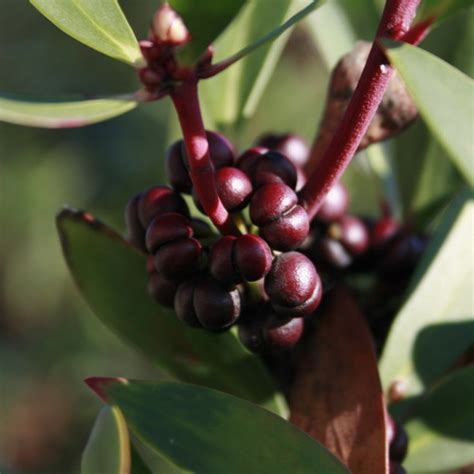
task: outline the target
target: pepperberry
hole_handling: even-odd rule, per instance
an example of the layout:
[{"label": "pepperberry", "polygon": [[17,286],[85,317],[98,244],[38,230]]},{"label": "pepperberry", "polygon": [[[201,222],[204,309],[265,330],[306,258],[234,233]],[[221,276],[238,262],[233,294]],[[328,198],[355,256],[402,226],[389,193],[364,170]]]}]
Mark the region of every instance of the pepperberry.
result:
[{"label": "pepperberry", "polygon": [[255,161],[255,166],[252,175],[251,175],[254,186],[257,188],[265,184],[272,183],[283,183],[293,189],[295,189],[297,181],[297,171],[295,166],[288,158],[278,151],[269,151],[257,157]]},{"label": "pepperberry", "polygon": [[303,167],[306,163],[309,157],[309,148],[305,140],[301,136],[294,134],[287,133],[285,134],[267,134],[258,139],[258,145],[265,147],[271,150],[276,150],[284,154],[295,166]]},{"label": "pepperberry", "polygon": [[339,241],[350,254],[354,257],[360,255],[366,251],[369,245],[369,235],[366,227],[362,220],[350,215],[345,215],[330,226],[327,233],[334,239]]},{"label": "pepperberry", "polygon": [[376,221],[371,230],[370,235],[370,245],[373,250],[376,251],[380,250],[381,252],[385,247],[385,245],[389,242],[396,236],[400,229],[400,227],[397,221],[390,217],[383,217]]},{"label": "pepperberry", "polygon": [[298,198],[295,192],[285,184],[281,183],[271,183],[263,186],[255,192],[251,200],[249,209],[252,222],[259,227],[273,222],[286,212],[292,209],[297,203]]},{"label": "pepperberry", "polygon": [[274,259],[271,270],[265,278],[265,290],[269,297],[271,305],[278,314],[287,317],[299,317],[307,315],[314,311],[319,304],[322,296],[322,286],[320,278],[312,262],[305,256],[298,252],[293,251],[282,254]]},{"label": "pepperberry", "polygon": [[197,328],[202,327],[196,315],[194,307],[194,293],[198,280],[196,279],[191,279],[180,284],[176,292],[174,299],[174,309],[178,319],[192,327]]},{"label": "pepperberry", "polygon": [[328,192],[316,216],[316,219],[321,222],[329,223],[342,218],[347,211],[349,206],[349,195],[346,187],[338,181]]},{"label": "pepperberry", "polygon": [[183,140],[178,140],[169,147],[165,159],[165,168],[167,177],[170,184],[177,192],[186,193],[190,193],[192,189],[192,184],[186,164],[185,159],[184,143]]},{"label": "pepperberry", "polygon": [[389,466],[389,474],[406,474],[406,471],[400,464],[393,461],[390,461]]},{"label": "pepperberry", "polygon": [[397,422],[389,415],[387,425],[387,435],[389,446],[389,454],[390,460],[400,463],[405,459],[407,453],[408,447],[408,437],[406,432],[401,424]]},{"label": "pepperberry", "polygon": [[155,253],[161,245],[183,238],[191,238],[193,235],[193,231],[190,220],[178,213],[166,213],[156,216],[150,223],[147,229],[145,239],[148,252]]},{"label": "pepperberry", "polygon": [[164,306],[173,308],[174,303],[174,299],[179,283],[175,281],[167,279],[162,275],[156,272],[155,272],[150,275],[148,283],[148,293],[154,298],[156,302]]},{"label": "pepperberry", "polygon": [[216,172],[215,177],[217,192],[225,208],[231,212],[234,212],[240,210],[246,206],[252,194],[252,183],[245,173],[236,167],[223,167]]},{"label": "pepperberry", "polygon": [[125,239],[132,245],[137,248],[143,251],[146,251],[145,242],[145,230],[142,225],[139,218],[138,213],[138,204],[141,198],[142,193],[138,193],[131,198],[128,202],[125,211],[125,220],[126,224],[127,232]]},{"label": "pepperberry", "polygon": [[236,161],[236,166],[244,172],[248,177],[254,176],[256,164],[259,157],[264,154],[269,150],[263,147],[252,147],[244,152]]},{"label": "pepperberry", "polygon": [[196,239],[192,238],[183,238],[160,246],[155,255],[155,267],[157,271],[169,279],[181,281],[190,275],[201,269],[202,244]]},{"label": "pepperberry", "polygon": [[226,166],[233,166],[235,158],[235,149],[233,145],[224,135],[217,132],[211,131],[206,131],[206,134],[209,146],[209,153],[214,166],[216,170],[218,170]]},{"label": "pepperberry", "polygon": [[327,264],[333,269],[337,269],[341,270],[350,266],[352,262],[352,257],[338,240],[325,236],[324,236],[316,240],[309,252],[315,261]]}]

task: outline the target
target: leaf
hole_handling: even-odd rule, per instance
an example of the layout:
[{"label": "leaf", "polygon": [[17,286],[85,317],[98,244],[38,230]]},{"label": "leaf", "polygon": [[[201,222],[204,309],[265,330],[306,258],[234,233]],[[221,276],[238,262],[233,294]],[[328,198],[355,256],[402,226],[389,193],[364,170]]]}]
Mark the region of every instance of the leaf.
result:
[{"label": "leaf", "polygon": [[[224,72],[213,78],[205,81],[201,87],[209,113],[214,121],[221,125],[235,124],[239,119],[250,117],[253,113],[275,67],[289,34],[289,28],[306,15],[312,12],[321,2],[313,1],[307,4],[305,8],[298,10],[301,4],[301,0],[272,0],[269,6],[270,0],[254,0],[247,3],[233,22],[218,39],[215,44],[215,61],[230,62],[238,59],[242,59]],[[260,48],[252,54],[246,56],[256,48]],[[282,35],[277,41],[269,42]]]},{"label": "leaf", "polygon": [[288,422],[253,404],[229,395],[202,387],[168,382],[118,381],[114,379],[95,378],[87,380],[105,400],[117,404],[123,412],[131,431],[149,446],[182,468],[192,472],[221,473],[255,473],[259,472],[286,473],[290,472],[335,474],[348,472],[337,459],[316,442]]},{"label": "leaf", "polygon": [[130,111],[137,106],[137,101],[130,99],[115,97],[101,99],[54,102],[45,102],[38,100],[28,100],[14,99],[7,96],[0,96],[0,121],[21,125],[46,128],[68,128],[79,127],[103,121]]},{"label": "leaf", "polygon": [[471,137],[471,126],[474,109],[473,101],[469,99],[474,96],[474,83],[470,78],[452,66],[426,51],[407,44],[399,44],[395,46],[387,42],[390,46],[387,51],[390,61],[394,64],[404,81],[418,108],[420,113],[434,137],[442,145],[471,185],[474,183],[474,167],[472,163],[473,149],[473,143]]},{"label": "leaf", "polygon": [[106,55],[136,67],[144,66],[144,61],[136,38],[130,26],[119,5],[117,0],[30,0],[33,6],[57,27],[75,39],[92,48]]},{"label": "leaf", "polygon": [[299,359],[297,374],[290,395],[290,420],[320,442],[341,459],[354,473],[373,472],[381,473],[388,472],[388,452],[385,421],[385,405],[377,368],[377,363],[371,335],[366,322],[352,296],[343,287],[337,287],[328,293],[314,333],[307,341],[305,348]]},{"label": "leaf", "polygon": [[474,0],[424,0],[420,6],[420,10],[417,17],[417,22],[432,19],[435,26],[442,21],[464,9],[468,8],[474,4]]},{"label": "leaf", "polygon": [[276,394],[274,382],[260,360],[246,351],[232,332],[215,334],[191,328],[178,321],[173,311],[159,306],[147,295],[147,275],[145,269],[145,256],[128,245],[119,235],[87,213],[66,209],[58,215],[57,222],[63,250],[67,263],[76,282],[83,295],[100,320],[110,329],[123,339],[142,351],[151,361],[181,380],[214,387],[263,404],[281,414],[285,414],[285,405],[280,395]]},{"label": "leaf", "polygon": [[82,474],[106,473],[109,474],[126,474],[130,472],[131,463],[130,442],[127,426],[122,414],[117,407],[111,407],[106,405],[102,408],[97,417],[86,446],[82,456],[81,465],[81,470]]},{"label": "leaf", "polygon": [[474,459],[474,432],[472,428],[474,424],[474,368],[472,366],[455,372],[441,384],[428,393],[419,403],[415,415],[404,424],[409,437],[409,450],[407,459],[403,463],[408,472],[414,472],[435,473],[456,468],[472,463]]},{"label": "leaf", "polygon": [[217,2],[214,0],[201,0],[198,2],[194,0],[170,0],[170,4],[180,15],[183,19],[191,35],[191,42],[183,48],[179,55],[183,62],[190,63],[194,63],[206,49],[233,19],[244,4],[246,0],[227,0],[223,2]]},{"label": "leaf", "polygon": [[428,387],[442,375],[474,340],[472,295],[473,267],[471,243],[474,218],[474,205],[469,196],[463,195],[453,203],[450,209],[446,212],[417,269],[408,292],[409,296],[396,317],[388,337],[380,362],[380,369],[384,388],[388,389],[395,380],[401,382],[406,396],[418,394]]}]

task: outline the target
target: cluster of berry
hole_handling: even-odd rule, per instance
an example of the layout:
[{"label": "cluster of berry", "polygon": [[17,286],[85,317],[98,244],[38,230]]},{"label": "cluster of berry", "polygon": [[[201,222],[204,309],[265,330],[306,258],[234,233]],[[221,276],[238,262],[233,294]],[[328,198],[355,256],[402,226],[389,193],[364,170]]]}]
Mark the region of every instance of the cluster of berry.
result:
[{"label": "cluster of berry", "polygon": [[390,474],[406,474],[405,470],[401,465],[406,456],[408,447],[408,436],[402,425],[394,420],[389,414],[388,416],[387,431],[387,435],[389,446]]},{"label": "cluster of berry", "polygon": [[166,159],[166,171],[171,187],[156,186],[133,197],[127,205],[126,214],[129,241],[135,246],[148,253],[149,291],[160,304],[173,307],[179,319],[194,327],[200,327],[213,331],[225,330],[238,321],[241,341],[254,352],[291,348],[303,334],[303,317],[312,313],[319,304],[322,294],[322,284],[314,265],[308,257],[294,250],[302,245],[311,229],[306,211],[298,204],[296,192],[304,181],[303,167],[309,151],[305,142],[299,137],[292,135],[270,135],[262,138],[256,146],[246,151],[236,160],[235,148],[224,135],[208,131],[207,135],[219,198],[228,211],[235,215],[248,206],[251,224],[258,234],[244,233],[239,236],[217,236],[202,220],[190,218],[189,209],[180,193],[193,195],[196,206],[200,208],[189,176],[184,143],[181,139],[169,148]]}]

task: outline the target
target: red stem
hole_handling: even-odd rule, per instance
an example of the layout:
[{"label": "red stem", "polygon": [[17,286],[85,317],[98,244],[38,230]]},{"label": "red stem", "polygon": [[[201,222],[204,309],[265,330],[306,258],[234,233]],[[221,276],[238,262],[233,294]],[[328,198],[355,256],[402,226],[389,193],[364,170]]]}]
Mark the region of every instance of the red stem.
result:
[{"label": "red stem", "polygon": [[191,77],[170,92],[180,123],[187,152],[190,176],[198,199],[207,215],[222,234],[239,235],[239,232],[230,215],[223,205],[217,193],[214,175],[214,167],[210,157],[208,142],[203,122],[199,103],[196,77]]},{"label": "red stem", "polygon": [[322,203],[326,194],[341,176],[355,153],[381,101],[393,71],[377,40],[384,37],[399,41],[408,32],[420,0],[387,0],[379,25],[374,42],[358,84],[342,119],[330,143],[300,194],[300,202],[306,209],[310,218],[314,217]]}]

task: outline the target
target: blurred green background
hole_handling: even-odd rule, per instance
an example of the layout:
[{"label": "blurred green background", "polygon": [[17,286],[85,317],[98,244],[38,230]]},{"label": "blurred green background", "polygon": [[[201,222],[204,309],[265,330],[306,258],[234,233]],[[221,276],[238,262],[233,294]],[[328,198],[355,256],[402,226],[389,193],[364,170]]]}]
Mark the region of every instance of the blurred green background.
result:
[{"label": "blurred green background", "polygon": [[[63,261],[53,218],[63,204],[86,209],[123,232],[123,209],[130,195],[163,181],[163,152],[177,132],[174,115],[166,99],[105,123],[74,130],[43,130],[0,124],[0,473],[78,472],[81,452],[100,404],[81,381],[89,375],[113,375],[137,378],[151,378],[161,376],[144,358],[124,345],[97,321],[74,287]],[[74,41],[53,26],[25,1],[0,0],[0,92],[49,96],[120,93],[139,88],[133,70]],[[311,140],[323,104],[328,72],[309,34],[301,27],[293,33],[254,117],[237,130],[228,131],[241,150],[256,137],[267,130],[296,132]],[[473,67],[469,47],[472,43],[472,16],[461,14],[448,21],[427,40],[426,47],[471,74]],[[397,174],[412,169],[414,157],[426,152],[429,145],[424,124],[418,123],[396,146],[390,145]],[[352,19],[358,38],[370,39],[374,30],[380,1],[346,1],[340,2]],[[121,0],[121,4],[138,38],[145,37],[149,20],[157,5],[157,0]],[[437,167],[427,167],[442,183],[439,189],[456,188],[460,183],[458,174],[438,149],[430,152]],[[352,186],[353,195],[361,210],[374,205],[370,191]],[[356,162],[351,175],[374,183],[375,178]],[[412,202],[417,185],[413,182],[412,191],[402,193],[404,203]],[[445,170],[442,176],[432,171],[440,167]]]}]

